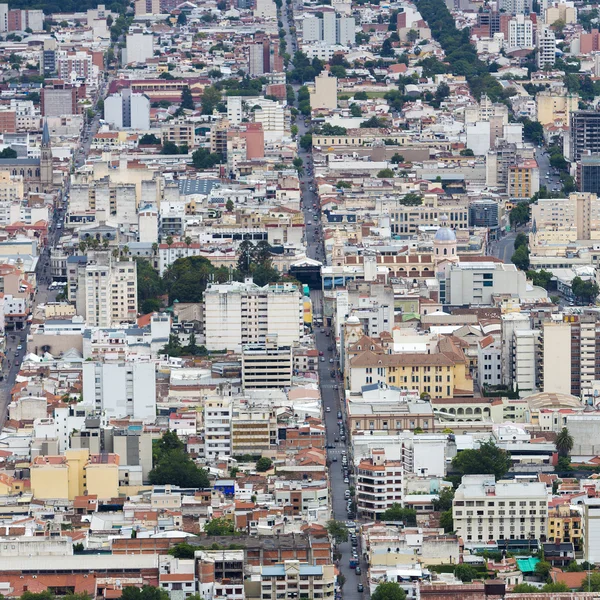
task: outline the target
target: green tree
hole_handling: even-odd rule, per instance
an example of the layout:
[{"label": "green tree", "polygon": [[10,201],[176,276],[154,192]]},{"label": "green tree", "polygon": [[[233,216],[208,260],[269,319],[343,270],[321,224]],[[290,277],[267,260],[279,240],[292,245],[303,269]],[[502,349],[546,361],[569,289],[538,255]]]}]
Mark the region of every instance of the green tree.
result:
[{"label": "green tree", "polygon": [[273,464],[272,460],[270,458],[266,457],[261,457],[256,463],[256,468],[257,472],[264,472],[268,471],[272,468]]},{"label": "green tree", "polygon": [[446,511],[452,508],[452,503],[454,496],[454,489],[451,487],[446,487],[441,490],[438,494],[438,498],[433,501],[434,511]]},{"label": "green tree", "polygon": [[234,208],[234,204],[232,200],[230,199],[228,199],[225,206],[226,207],[226,211],[230,213],[231,212],[233,212]]},{"label": "green tree", "polygon": [[528,279],[530,279],[534,285],[541,287],[548,290],[553,276],[550,272],[543,270],[538,271],[534,270],[528,270],[526,274]]},{"label": "green tree", "polygon": [[160,145],[161,143],[160,139],[155,135],[153,134],[145,134],[140,137],[139,142],[140,145]]},{"label": "green tree", "polygon": [[527,583],[522,583],[514,586],[513,590],[512,588],[512,593],[539,593],[540,590],[537,587]]},{"label": "green tree", "polygon": [[191,91],[189,86],[185,86],[182,90],[181,97],[181,102],[180,107],[183,109],[194,110],[195,105]]},{"label": "green tree", "polygon": [[450,533],[454,531],[454,526],[453,521],[452,510],[450,509],[445,511],[440,514],[439,525],[443,528],[445,533]]},{"label": "green tree", "polygon": [[454,575],[464,583],[472,581],[477,578],[478,574],[477,570],[471,566],[466,564],[457,564],[454,569]]},{"label": "green tree", "polygon": [[359,91],[354,94],[354,100],[359,100],[363,101],[364,100],[368,100],[368,96],[366,92],[362,91]]},{"label": "green tree", "polygon": [[565,570],[568,572],[581,572],[585,570],[582,565],[581,565],[575,561],[571,561]]},{"label": "green tree", "polygon": [[520,202],[515,205],[511,211],[509,216],[511,225],[514,226],[525,224],[529,221],[530,217],[530,207],[528,202]]},{"label": "green tree", "polygon": [[600,592],[600,573],[592,573],[585,579],[581,588],[581,591],[586,592],[592,592],[596,593]]},{"label": "green tree", "polygon": [[549,582],[544,585],[540,591],[543,593],[566,593],[571,591],[569,587],[566,583],[562,582]]},{"label": "green tree", "polygon": [[342,189],[351,189],[352,185],[351,182],[341,180],[336,183],[336,187]]},{"label": "green tree", "polygon": [[350,106],[350,113],[352,117],[361,117],[362,113],[361,109],[359,105],[353,102]]},{"label": "green tree", "polygon": [[166,155],[174,155],[179,154],[179,148],[174,142],[169,141],[165,142],[164,142],[162,147],[161,154]]},{"label": "green tree", "polygon": [[499,480],[507,474],[511,466],[511,461],[510,454],[504,450],[499,448],[493,441],[486,441],[480,445],[479,449],[470,449],[459,452],[452,460],[452,465],[457,472],[461,475],[474,474],[492,474]]},{"label": "green tree", "polygon": [[362,128],[381,128],[386,126],[386,121],[375,116],[374,116],[367,120],[361,123],[360,126]]},{"label": "green tree", "polygon": [[334,541],[335,544],[339,544],[347,542],[348,538],[348,530],[345,524],[341,521],[329,520],[326,525],[326,528],[329,534]]},{"label": "green tree", "polygon": [[514,248],[516,251],[519,247],[524,246],[528,246],[528,238],[526,234],[522,233],[518,233],[515,239],[514,244]]},{"label": "green tree", "polygon": [[552,570],[552,566],[551,563],[542,560],[535,565],[535,572],[541,579],[547,580]]},{"label": "green tree", "polygon": [[408,526],[416,526],[416,512],[414,509],[404,508],[399,504],[393,503],[391,507],[381,514],[381,521],[403,521]]},{"label": "green tree", "polygon": [[[141,258],[136,258],[137,285],[138,301],[143,308],[145,301],[154,301],[160,303],[158,299],[164,292],[163,282],[157,272],[152,266],[148,260]],[[154,311],[149,311],[141,310],[146,314]]]},{"label": "green tree", "polygon": [[150,484],[157,485],[169,484],[184,487],[203,489],[209,487],[210,483],[206,471],[197,467],[185,451],[183,443],[174,432],[167,431],[160,440],[154,442],[153,453],[154,468],[149,473]]},{"label": "green tree", "polygon": [[157,312],[159,312],[161,308],[161,303],[158,299],[154,298],[149,298],[141,302],[141,310],[142,314],[147,314]]},{"label": "green tree", "polygon": [[418,194],[410,192],[399,199],[399,203],[406,206],[418,206],[422,205],[422,197]]},{"label": "green tree", "polygon": [[405,161],[404,156],[398,153],[396,153],[392,156],[391,161],[392,164],[397,164],[404,163]]},{"label": "green tree", "polygon": [[162,589],[151,586],[145,586],[141,588],[129,586],[123,588],[121,599],[124,600],[169,600],[169,595],[167,591]]},{"label": "green tree", "polygon": [[235,534],[235,526],[233,521],[222,517],[217,517],[219,518],[214,518],[206,523],[204,527],[204,531],[207,535],[212,536],[227,536]]},{"label": "green tree", "polygon": [[214,86],[207,86],[203,91],[202,98],[201,96],[202,113],[206,115],[212,114],[217,105],[221,102],[222,98],[221,92]]},{"label": "green tree", "polygon": [[391,178],[394,176],[394,172],[391,169],[388,168],[380,170],[377,174],[377,178]]},{"label": "green tree", "polygon": [[392,581],[390,582],[380,583],[371,596],[371,600],[406,600],[406,594],[398,583]]},{"label": "green tree", "polygon": [[574,444],[574,440],[568,429],[564,426],[558,435],[555,442],[557,451],[561,457],[565,457],[569,455],[572,449]]},{"label": "green tree", "polygon": [[299,157],[297,157],[293,159],[293,163],[292,163],[295,169],[299,172],[303,171],[303,160]]},{"label": "green tree", "polygon": [[211,153],[208,149],[204,148],[197,148],[192,155],[192,163],[195,169],[201,170],[212,169],[222,161],[222,157],[216,153]]},{"label": "green tree", "polygon": [[196,548],[193,546],[185,542],[181,542],[170,548],[167,553],[172,556],[179,559],[194,559],[195,553]]},{"label": "green tree", "polygon": [[511,262],[521,270],[526,271],[529,269],[529,249],[525,246],[520,246],[513,254],[511,258]]},{"label": "green tree", "polygon": [[300,139],[299,143],[301,148],[308,152],[312,149],[312,134],[308,133],[301,136]]},{"label": "green tree", "polygon": [[1,151],[0,152],[0,159],[12,159],[17,158],[17,153],[14,149],[10,148],[6,148]]},{"label": "green tree", "polygon": [[599,286],[592,280],[583,280],[577,276],[571,281],[571,289],[574,296],[583,302],[594,302],[600,291]]}]

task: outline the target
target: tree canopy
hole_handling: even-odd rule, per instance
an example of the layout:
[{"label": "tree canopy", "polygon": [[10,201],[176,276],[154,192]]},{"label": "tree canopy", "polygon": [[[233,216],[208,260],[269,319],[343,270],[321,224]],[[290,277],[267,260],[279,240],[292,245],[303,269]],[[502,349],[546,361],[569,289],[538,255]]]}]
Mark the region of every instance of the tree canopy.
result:
[{"label": "tree canopy", "polygon": [[327,523],[326,528],[329,534],[334,541],[335,544],[345,543],[348,539],[348,530],[346,526],[343,522],[334,520],[329,520]]},{"label": "tree canopy", "polygon": [[389,581],[391,582],[380,583],[371,596],[371,600],[405,600],[407,595],[397,582]]},{"label": "tree canopy", "polygon": [[217,517],[207,522],[204,527],[204,531],[207,535],[214,536],[224,536],[233,535],[235,532],[235,526],[233,521],[229,519],[222,517]]},{"label": "tree canopy", "polygon": [[157,485],[168,484],[192,488],[205,488],[209,487],[210,482],[206,471],[197,467],[185,450],[184,445],[175,432],[167,431],[160,439],[155,441],[153,447],[153,460],[154,466],[149,475],[150,484]]},{"label": "tree canopy", "polygon": [[492,474],[498,479],[504,477],[512,465],[511,461],[510,454],[504,450],[499,448],[493,441],[488,441],[481,444],[478,449],[470,449],[459,452],[452,460],[452,466],[460,475],[475,474]]},{"label": "tree canopy", "polygon": [[416,510],[408,508],[404,508],[399,504],[395,503],[381,515],[381,521],[401,521],[408,526],[416,526]]}]

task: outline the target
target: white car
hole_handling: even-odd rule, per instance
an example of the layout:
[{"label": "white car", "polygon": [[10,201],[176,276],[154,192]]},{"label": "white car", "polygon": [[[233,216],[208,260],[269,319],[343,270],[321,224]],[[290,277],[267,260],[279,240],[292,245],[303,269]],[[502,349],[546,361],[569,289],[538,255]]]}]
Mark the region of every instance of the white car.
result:
[{"label": "white car", "polygon": [[326,411],[327,413],[331,412],[331,408],[330,407],[326,407]]},{"label": "white car", "polygon": [[347,484],[349,483],[349,478],[347,477],[344,478],[344,483]]}]

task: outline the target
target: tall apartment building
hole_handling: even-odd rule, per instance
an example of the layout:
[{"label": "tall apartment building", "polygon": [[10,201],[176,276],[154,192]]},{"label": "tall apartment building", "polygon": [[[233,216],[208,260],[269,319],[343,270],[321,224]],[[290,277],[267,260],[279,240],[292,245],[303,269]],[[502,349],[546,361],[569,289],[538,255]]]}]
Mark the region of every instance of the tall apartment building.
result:
[{"label": "tall apartment building", "polygon": [[532,205],[531,221],[536,223],[537,229],[549,228],[562,230],[573,229],[577,240],[584,240],[597,239],[600,228],[600,199],[593,193],[572,193],[567,199],[542,199]]},{"label": "tall apartment building", "polygon": [[356,491],[356,497],[357,511],[365,518],[375,520],[379,519],[384,512],[394,504],[403,504],[403,462],[399,460],[386,460],[385,450],[373,448],[371,452],[371,457],[360,461],[357,468]]},{"label": "tall apartment building", "polygon": [[292,350],[291,346],[278,346],[276,335],[267,337],[265,344],[250,344],[242,347],[242,382],[244,389],[282,388],[291,386],[293,369]]},{"label": "tall apartment building", "polygon": [[139,93],[133,93],[130,88],[124,88],[118,93],[109,95],[105,100],[104,109],[104,119],[117,130],[125,129],[146,130],[150,129],[150,101],[146,95]]},{"label": "tall apartment building", "polygon": [[112,219],[116,222],[123,224],[137,224],[138,220],[137,212],[136,185],[132,183],[113,183],[107,175],[106,177],[87,183],[79,183],[71,185],[71,196],[69,204],[71,213],[95,211],[97,219],[103,220]]},{"label": "tall apartment building", "polygon": [[577,174],[576,176],[578,188],[580,191],[585,193],[600,194],[600,156],[596,155],[583,155],[577,165]]},{"label": "tall apartment building", "polygon": [[522,14],[518,14],[508,22],[508,47],[512,49],[519,48],[533,48],[533,24],[530,18]]},{"label": "tall apartment building", "polygon": [[83,366],[83,398],[82,407],[88,406],[98,411],[102,411],[108,418],[115,418],[130,417],[147,421],[154,421],[156,414],[156,379],[154,362],[127,362],[123,361],[107,362],[96,362],[84,361]]},{"label": "tall apartment building", "polygon": [[134,322],[137,316],[137,276],[135,262],[115,260],[107,250],[106,251],[88,252],[87,261],[79,264],[77,270],[77,280],[75,293],[77,313],[85,318],[88,325],[92,327],[111,327],[123,322]]},{"label": "tall apartment building", "polygon": [[269,73],[283,71],[283,60],[279,53],[279,46],[271,42],[270,38],[264,36],[262,40],[258,39],[255,43],[249,45],[249,72],[251,76],[257,76]]},{"label": "tall apartment building", "polygon": [[579,161],[584,154],[600,154],[600,112],[589,110],[582,111],[575,111],[571,113],[571,122],[569,146],[571,160],[576,162]]},{"label": "tall apartment building", "polygon": [[232,350],[239,353],[246,344],[265,343],[268,336],[277,335],[280,346],[293,346],[297,345],[303,333],[303,306],[302,297],[297,286],[289,283],[270,285],[260,287],[253,283],[250,278],[243,282],[234,282],[226,284],[211,285],[204,293],[205,308],[204,312],[205,324],[206,347],[211,350]]},{"label": "tall apartment building", "polygon": [[355,29],[356,25],[354,17],[344,17],[337,15],[334,11],[324,12],[322,17],[313,16],[305,18],[302,22],[302,38],[304,43],[309,42],[322,42],[328,45],[341,45],[345,46],[354,45],[356,40],[355,35]]},{"label": "tall apartment building", "polygon": [[537,119],[542,125],[553,124],[555,120],[560,120],[569,124],[572,112],[578,110],[579,96],[576,94],[569,94],[565,88],[552,91],[542,91],[536,95],[536,107]]},{"label": "tall apartment building", "polygon": [[583,498],[583,537],[584,541],[583,548],[583,558],[587,561],[595,563],[600,561],[600,497]]},{"label": "tall apartment building", "polygon": [[231,433],[232,411],[232,407],[230,398],[224,396],[208,397],[204,405],[204,429],[205,455],[206,459],[215,459],[226,456],[231,456],[232,452]]},{"label": "tall apartment building", "polygon": [[261,590],[261,599],[266,600],[277,600],[281,598],[318,598],[322,600],[332,600],[334,596],[335,570],[334,565],[315,565],[302,563],[298,560],[287,560],[282,563],[266,566],[261,566],[260,578]]},{"label": "tall apartment building", "polygon": [[141,33],[126,34],[126,44],[124,64],[143,63],[154,56],[153,36]]},{"label": "tall apartment building", "polygon": [[91,83],[96,80],[98,68],[94,67],[92,54],[84,51],[71,52],[60,50],[55,54],[55,67],[57,74],[60,79],[74,83],[73,78],[83,80],[87,83]]},{"label": "tall apartment building", "polygon": [[522,482],[514,480],[501,480],[496,482],[494,475],[465,475],[455,494],[452,507],[455,531],[466,543],[502,540],[530,539],[537,540],[546,535],[546,529],[548,510],[548,494],[545,483],[537,482]]},{"label": "tall apartment building", "polygon": [[544,68],[553,66],[555,64],[556,56],[556,39],[553,31],[546,27],[542,31],[538,33],[537,40],[537,46],[538,50],[537,59],[538,68]]},{"label": "tall apartment building", "polygon": [[539,191],[539,169],[536,159],[527,159],[525,160],[519,160],[508,168],[508,175],[507,192],[510,197],[516,199],[529,199]]}]

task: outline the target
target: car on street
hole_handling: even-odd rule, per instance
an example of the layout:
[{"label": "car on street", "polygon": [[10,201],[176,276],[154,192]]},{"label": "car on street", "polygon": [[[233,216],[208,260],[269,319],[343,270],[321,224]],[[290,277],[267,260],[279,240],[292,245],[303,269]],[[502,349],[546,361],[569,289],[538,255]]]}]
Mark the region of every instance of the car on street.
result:
[{"label": "car on street", "polygon": [[19,351],[22,350],[22,345],[19,344],[17,347],[18,352]]},{"label": "car on street", "polygon": [[361,593],[364,592],[364,587],[362,583],[358,583],[360,584],[357,584],[357,591]]},{"label": "car on street", "polygon": [[325,362],[325,358],[323,357],[320,358],[321,362]]},{"label": "car on street", "polygon": [[361,572],[360,567],[357,567],[356,569],[356,573],[357,575],[361,575]]},{"label": "car on street", "polygon": [[347,484],[349,483],[349,478],[346,476],[344,479],[344,483]]}]

